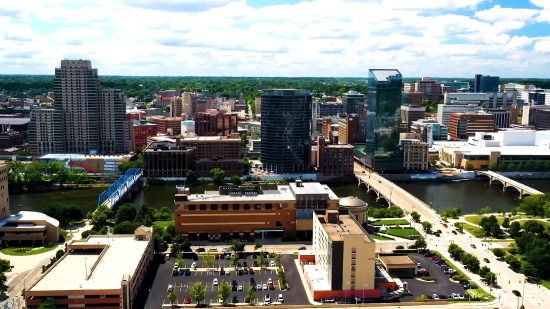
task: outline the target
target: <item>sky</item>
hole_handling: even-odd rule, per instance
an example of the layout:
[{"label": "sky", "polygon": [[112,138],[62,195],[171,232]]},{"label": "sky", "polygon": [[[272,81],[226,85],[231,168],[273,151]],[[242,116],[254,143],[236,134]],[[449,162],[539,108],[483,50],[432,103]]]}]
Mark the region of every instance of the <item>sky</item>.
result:
[{"label": "sky", "polygon": [[0,5],[0,74],[52,74],[62,59],[90,59],[101,75],[179,76],[279,76],[366,77],[369,69],[398,69],[406,77],[473,77],[475,73],[512,78],[550,78],[550,0],[251,0],[21,0],[13,1],[1,0]]}]

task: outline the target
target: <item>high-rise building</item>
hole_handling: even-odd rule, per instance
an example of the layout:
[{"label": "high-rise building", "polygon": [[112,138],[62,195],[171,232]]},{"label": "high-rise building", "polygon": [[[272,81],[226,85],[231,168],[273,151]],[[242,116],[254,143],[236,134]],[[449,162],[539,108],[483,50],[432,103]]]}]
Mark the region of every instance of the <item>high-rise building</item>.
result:
[{"label": "high-rise building", "polygon": [[263,90],[261,97],[261,113],[262,117],[261,126],[261,138],[262,142],[261,155],[263,167],[268,170],[277,173],[303,173],[309,171],[310,143],[310,139],[312,111],[312,96],[309,90]]},{"label": "high-rise building", "polygon": [[367,107],[366,128],[366,140],[364,152],[365,158],[364,164],[370,166],[373,170],[380,171],[397,171],[403,169],[403,157],[400,153],[399,148],[399,137],[401,120],[400,117],[400,111],[402,100],[402,88],[403,86],[401,73],[395,69],[370,69],[367,81],[367,92],[366,103]]},{"label": "high-rise building", "polygon": [[495,76],[476,74],[474,80],[474,87],[473,92],[478,93],[494,93],[499,92],[500,88],[500,78],[499,76]]},{"label": "high-rise building", "polygon": [[55,153],[64,153],[65,147],[63,129],[63,113],[61,110],[49,109],[31,109],[30,121],[28,125],[28,130],[29,152],[32,155],[37,155]]},{"label": "high-rise building", "polygon": [[425,97],[431,100],[440,100],[441,94],[442,94],[442,90],[440,82],[436,80],[433,80],[429,77],[422,77],[422,79],[417,81],[415,84],[415,92],[420,92]]},{"label": "high-rise building", "polygon": [[487,132],[487,133],[495,131],[495,117],[493,114],[475,113],[452,113],[450,116],[449,135],[449,139],[453,141],[466,140],[471,136],[474,136],[476,132]]},{"label": "high-rise building", "polygon": [[132,136],[133,132],[133,121],[126,118],[126,107],[123,92],[119,89],[101,89],[99,93],[99,139],[100,149],[102,153],[128,153],[134,149]]},{"label": "high-rise building", "polygon": [[477,112],[481,110],[480,106],[476,104],[438,104],[437,116],[437,122],[448,127],[450,123],[450,115],[453,113],[472,113]]},{"label": "high-rise building", "polygon": [[344,106],[344,112],[348,114],[352,114],[365,115],[365,95],[354,91],[349,91],[342,95],[342,103]]},{"label": "high-rise building", "polygon": [[225,111],[214,110],[210,110],[203,113],[195,113],[195,134],[198,136],[228,136],[232,133],[237,133],[238,127],[238,122],[237,113],[225,113]]},{"label": "high-rise building", "polygon": [[183,113],[183,98],[181,97],[172,97],[170,101],[170,116],[173,117],[180,117]]}]

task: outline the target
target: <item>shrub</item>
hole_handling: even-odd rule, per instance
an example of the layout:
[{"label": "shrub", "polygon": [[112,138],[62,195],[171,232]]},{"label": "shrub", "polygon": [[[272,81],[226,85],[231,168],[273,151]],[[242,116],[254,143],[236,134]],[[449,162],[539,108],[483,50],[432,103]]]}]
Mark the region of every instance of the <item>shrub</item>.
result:
[{"label": "shrub", "polygon": [[422,296],[417,296],[416,298],[415,296],[414,302],[425,302],[429,300],[426,297],[422,298]]},{"label": "shrub", "polygon": [[463,279],[465,278],[461,275],[457,274],[458,275],[454,275],[452,278],[452,280],[457,281],[465,280]]},{"label": "shrub", "polygon": [[433,276],[422,276],[421,279],[425,281],[436,281],[436,278]]},{"label": "shrub", "polygon": [[93,230],[87,230],[83,232],[82,231],[81,237],[82,235],[82,239],[86,239],[88,236],[93,235],[97,235],[98,233],[97,231]]}]

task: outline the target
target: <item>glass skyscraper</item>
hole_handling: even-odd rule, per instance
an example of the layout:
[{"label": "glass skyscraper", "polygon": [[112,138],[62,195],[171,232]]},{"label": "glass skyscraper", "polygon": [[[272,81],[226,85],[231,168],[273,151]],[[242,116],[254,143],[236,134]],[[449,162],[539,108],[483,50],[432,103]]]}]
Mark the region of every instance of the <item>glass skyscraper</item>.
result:
[{"label": "glass skyscraper", "polygon": [[499,76],[495,76],[476,74],[474,80],[474,92],[479,93],[494,93],[499,92],[500,82],[500,78]]},{"label": "glass skyscraper", "polygon": [[280,174],[299,173],[305,173],[309,172],[310,143],[310,138],[312,115],[312,96],[309,90],[285,90],[263,90],[261,97],[261,160],[264,169]]},{"label": "glass skyscraper", "polygon": [[367,108],[366,131],[366,142],[364,152],[365,156],[364,159],[366,164],[376,171],[399,171],[403,170],[403,156],[399,149],[400,115],[400,111],[402,100],[402,91],[403,85],[401,73],[397,70],[393,69],[370,69],[367,81],[367,87],[366,102]]}]

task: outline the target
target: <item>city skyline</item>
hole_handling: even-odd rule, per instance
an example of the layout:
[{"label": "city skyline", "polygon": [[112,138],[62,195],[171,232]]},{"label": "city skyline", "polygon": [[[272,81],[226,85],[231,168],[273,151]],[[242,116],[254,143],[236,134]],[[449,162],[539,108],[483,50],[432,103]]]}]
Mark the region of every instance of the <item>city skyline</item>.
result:
[{"label": "city skyline", "polygon": [[546,78],[550,70],[550,2],[542,0],[517,1],[505,0],[447,0],[404,3],[396,0],[373,1],[335,0],[300,1],[296,0],[266,1],[262,0],[160,1],[119,1],[91,0],[74,3],[64,0],[55,0],[35,5],[7,2],[0,5],[0,74],[50,74],[62,59],[90,59],[103,75],[184,76],[297,76],[367,77],[369,68],[398,68],[403,76],[470,77],[477,73],[522,78]]}]

